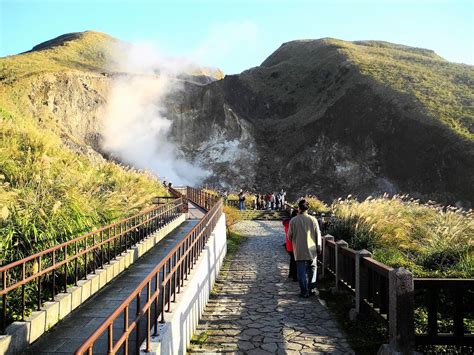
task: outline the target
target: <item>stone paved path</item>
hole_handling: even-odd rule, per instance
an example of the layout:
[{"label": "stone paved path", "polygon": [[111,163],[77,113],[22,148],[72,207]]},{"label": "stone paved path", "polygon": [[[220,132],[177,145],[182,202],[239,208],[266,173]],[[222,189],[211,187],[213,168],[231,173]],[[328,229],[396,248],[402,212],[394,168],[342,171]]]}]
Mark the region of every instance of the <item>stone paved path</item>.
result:
[{"label": "stone paved path", "polygon": [[209,302],[196,332],[196,338],[207,339],[201,344],[192,344],[189,352],[211,353],[234,352],[248,354],[319,354],[323,353],[338,354],[354,354],[326,308],[315,295],[307,299],[299,298],[299,285],[288,278],[288,256],[283,248],[284,238],[283,227],[279,221],[241,221],[234,228],[246,237],[230,265],[227,275],[223,275],[216,285],[217,294]]}]

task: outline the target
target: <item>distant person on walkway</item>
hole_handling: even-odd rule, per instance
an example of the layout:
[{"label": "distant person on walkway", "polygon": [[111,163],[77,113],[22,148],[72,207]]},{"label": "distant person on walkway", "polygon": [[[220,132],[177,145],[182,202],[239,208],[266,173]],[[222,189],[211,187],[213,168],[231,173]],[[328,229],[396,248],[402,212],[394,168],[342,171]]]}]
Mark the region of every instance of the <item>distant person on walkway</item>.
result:
[{"label": "distant person on walkway", "polygon": [[227,190],[224,190],[222,194],[223,200],[225,205],[227,205],[228,199],[228,194]]},{"label": "distant person on walkway", "polygon": [[283,188],[282,188],[279,194],[280,194],[281,198],[280,196],[281,202],[281,209],[284,210],[285,208],[285,201],[286,193]]},{"label": "distant person on walkway", "polygon": [[245,210],[245,198],[243,190],[241,188],[239,195],[239,210]]},{"label": "distant person on walkway", "polygon": [[280,193],[276,193],[275,195],[276,207],[277,210],[280,209],[281,199]]},{"label": "distant person on walkway", "polygon": [[295,217],[291,219],[288,234],[288,238],[292,243],[294,255],[297,266],[297,274],[301,292],[300,296],[305,298],[309,297],[310,293],[316,293],[315,286],[316,288],[317,255],[320,251],[321,245],[321,233],[319,227],[318,221],[307,213],[309,206],[308,202],[303,199],[298,202],[298,210],[299,214]]},{"label": "distant person on walkway", "polygon": [[266,204],[265,208],[269,210],[271,209],[271,193],[267,193],[265,197]]},{"label": "distant person on walkway", "polygon": [[271,203],[271,210],[274,210],[275,209],[275,205],[276,201],[275,195],[272,191],[270,199]]},{"label": "distant person on walkway", "polygon": [[290,256],[289,270],[289,274],[288,278],[292,278],[294,280],[292,281],[297,281],[297,270],[296,263],[294,255],[292,242],[290,241],[288,237],[288,233],[290,221],[293,217],[297,216],[298,212],[297,210],[293,210],[290,218],[283,220],[283,224],[285,231],[285,247],[287,251]]},{"label": "distant person on walkway", "polygon": [[259,210],[260,208],[260,195],[256,193],[255,196],[255,210]]}]

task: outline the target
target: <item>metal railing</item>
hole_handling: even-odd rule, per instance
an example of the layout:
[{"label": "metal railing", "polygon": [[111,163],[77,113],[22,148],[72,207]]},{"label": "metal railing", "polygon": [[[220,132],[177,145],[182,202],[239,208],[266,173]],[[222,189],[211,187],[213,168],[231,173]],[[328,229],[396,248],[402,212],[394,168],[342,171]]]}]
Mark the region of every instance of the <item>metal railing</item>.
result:
[{"label": "metal railing", "polygon": [[138,353],[142,340],[141,332],[144,332],[144,339],[146,343],[146,351],[150,351],[150,341],[152,334],[156,335],[158,330],[158,323],[165,323],[165,314],[171,311],[171,303],[175,301],[176,295],[180,293],[185,281],[205,246],[222,213],[223,201],[216,196],[193,188],[187,188],[186,192],[180,191],[188,200],[208,211],[200,221],[143,280],[140,284],[75,352],[75,354],[92,354],[96,343],[105,336],[107,340],[107,354],[114,354],[120,351],[127,355],[130,350],[130,342],[134,348],[133,353]]},{"label": "metal railing", "polygon": [[19,314],[21,320],[25,320],[25,314],[30,310],[35,309],[40,310],[44,302],[54,299],[59,292],[67,292],[68,285],[77,285],[79,280],[85,279],[89,273],[95,273],[97,269],[110,262],[123,252],[142,240],[148,235],[170,222],[185,211],[184,199],[179,197],[166,204],[149,208],[135,215],[98,229],[76,238],[9,264],[0,267],[0,293],[2,301],[2,306],[0,314],[0,323],[1,331],[4,332],[7,325],[12,319],[12,313]]}]

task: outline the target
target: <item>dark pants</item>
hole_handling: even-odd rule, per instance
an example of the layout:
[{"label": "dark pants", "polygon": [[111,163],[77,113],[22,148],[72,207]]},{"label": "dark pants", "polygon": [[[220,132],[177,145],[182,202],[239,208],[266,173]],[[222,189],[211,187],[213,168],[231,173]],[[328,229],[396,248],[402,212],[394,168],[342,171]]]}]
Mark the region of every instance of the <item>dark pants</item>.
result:
[{"label": "dark pants", "polygon": [[316,286],[317,259],[316,258],[313,260],[308,260],[296,261],[298,278],[299,283],[302,295],[308,295]]},{"label": "dark pants", "polygon": [[294,257],[294,253],[291,251],[287,253],[290,255],[289,274],[289,276],[287,277],[294,279],[292,280],[297,281],[297,269],[296,262]]}]

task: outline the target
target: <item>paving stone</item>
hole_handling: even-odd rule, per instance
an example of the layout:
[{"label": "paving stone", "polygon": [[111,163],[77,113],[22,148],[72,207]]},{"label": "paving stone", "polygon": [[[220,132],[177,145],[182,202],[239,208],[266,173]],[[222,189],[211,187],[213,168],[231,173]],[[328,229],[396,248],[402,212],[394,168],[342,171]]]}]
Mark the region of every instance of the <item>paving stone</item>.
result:
[{"label": "paving stone", "polygon": [[237,343],[239,350],[247,351],[253,349],[255,349],[255,346],[250,342],[244,341],[240,341]]},{"label": "paving stone", "polygon": [[289,342],[286,344],[286,348],[290,350],[294,350],[297,351],[302,350],[303,346],[303,345],[293,342]]},{"label": "paving stone", "polygon": [[[201,323],[205,324],[210,334],[216,335],[222,341],[221,345],[230,351],[234,351],[230,344],[236,344],[238,352],[248,354],[264,354],[268,353],[287,354],[316,354],[338,352],[349,354],[353,353],[326,307],[315,297],[300,300],[298,283],[287,280],[288,270],[288,256],[281,245],[284,240],[283,229],[280,222],[256,221],[243,221],[236,224],[234,228],[245,237],[238,251],[231,262],[224,278],[219,277],[217,281],[216,295],[211,301],[211,306],[207,307]],[[210,329],[220,330],[213,334]],[[215,336],[207,339],[216,340]],[[194,351],[191,347],[190,352]]]},{"label": "paving stone", "polygon": [[251,341],[255,344],[260,345],[263,341],[263,336],[259,335],[257,336],[255,336],[251,338]]},{"label": "paving stone", "polygon": [[282,339],[278,338],[265,336],[263,339],[263,342],[266,343],[277,343],[282,341]]},{"label": "paving stone", "polygon": [[258,349],[254,349],[247,352],[248,355],[257,355],[268,354],[272,354],[272,352],[270,352],[263,350],[260,348]]},{"label": "paving stone", "polygon": [[260,346],[260,347],[265,350],[273,353],[277,351],[278,347],[276,343],[267,343]]},{"label": "paving stone", "polygon": [[253,328],[248,328],[243,331],[243,335],[244,334],[252,336],[259,335],[261,334],[261,331],[259,329]]}]

